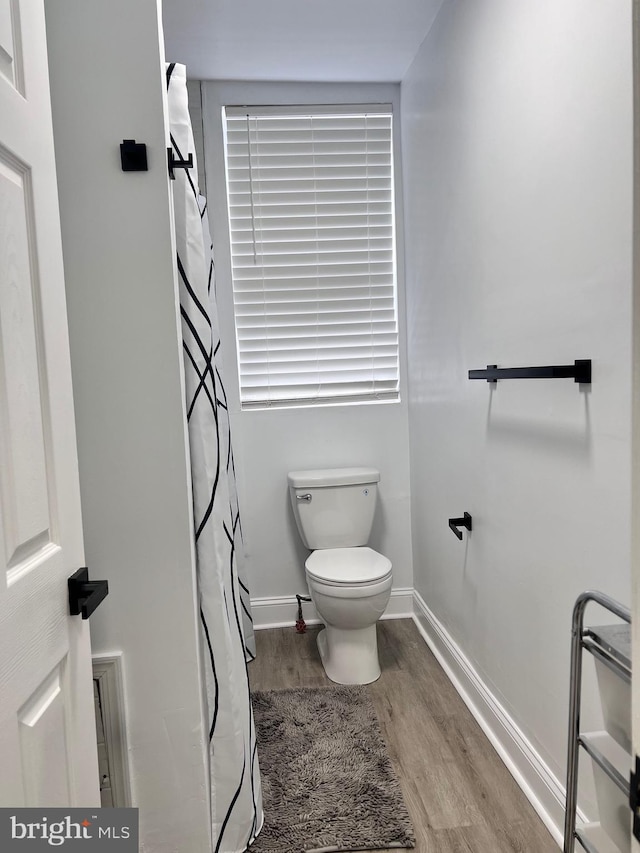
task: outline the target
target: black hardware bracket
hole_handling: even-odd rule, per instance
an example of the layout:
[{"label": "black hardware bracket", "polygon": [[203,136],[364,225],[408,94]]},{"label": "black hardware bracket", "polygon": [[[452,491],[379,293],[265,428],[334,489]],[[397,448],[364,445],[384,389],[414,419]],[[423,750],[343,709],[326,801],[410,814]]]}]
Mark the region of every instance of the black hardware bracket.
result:
[{"label": "black hardware bracket", "polygon": [[463,518],[452,518],[448,520],[449,528],[452,530],[459,540],[463,540],[463,533],[457,528],[463,527],[472,532],[472,517],[468,512],[464,512]]},{"label": "black hardware bracket", "polygon": [[590,359],[580,359],[575,361],[573,365],[563,365],[534,367],[500,368],[495,365],[489,365],[483,370],[468,370],[468,377],[471,381],[479,379],[494,383],[503,379],[554,378],[573,378],[575,383],[584,384],[591,384],[592,378],[592,363]]},{"label": "black hardware bracket", "polygon": [[136,143],[135,140],[125,139],[120,145],[120,150],[122,171],[148,171],[146,144],[142,143]]},{"label": "black hardware bracket", "polygon": [[95,610],[108,594],[108,584],[107,580],[97,581],[89,581],[88,567],[84,567],[77,570],[68,580],[68,588],[70,615],[82,615],[83,620],[88,619]]},{"label": "black hardware bracket", "polygon": [[635,770],[631,772],[630,781],[630,786],[629,803],[630,807],[633,812],[633,834],[636,839],[640,841],[640,759],[636,754],[635,759]]},{"label": "black hardware bracket", "polygon": [[186,159],[176,159],[172,148],[167,148],[169,176],[171,180],[175,180],[174,170],[178,168],[187,169],[193,168],[193,155],[191,152]]}]

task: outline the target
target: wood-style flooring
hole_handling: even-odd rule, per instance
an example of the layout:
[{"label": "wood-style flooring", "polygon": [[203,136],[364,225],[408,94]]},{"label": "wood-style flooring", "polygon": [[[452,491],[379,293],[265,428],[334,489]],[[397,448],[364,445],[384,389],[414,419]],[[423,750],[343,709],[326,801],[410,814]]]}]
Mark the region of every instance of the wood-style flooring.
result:
[{"label": "wood-style flooring", "polygon": [[[558,853],[558,847],[449,681],[422,638],[411,619],[381,621],[377,626],[382,677],[369,687],[392,762],[399,778],[416,835],[415,853]],[[299,686],[331,686],[332,682],[325,676],[316,647],[317,628],[309,627],[305,635],[298,635],[293,628],[267,629],[256,632],[257,659],[248,667],[253,690],[280,689]]]}]

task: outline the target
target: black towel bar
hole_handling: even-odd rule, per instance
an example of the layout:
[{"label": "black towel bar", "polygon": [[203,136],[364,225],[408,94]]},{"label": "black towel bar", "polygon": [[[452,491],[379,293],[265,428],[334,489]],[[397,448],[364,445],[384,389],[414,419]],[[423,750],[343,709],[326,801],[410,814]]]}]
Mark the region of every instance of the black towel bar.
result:
[{"label": "black towel bar", "polygon": [[488,365],[486,369],[469,370],[468,375],[469,380],[481,379],[490,382],[506,379],[551,378],[573,378],[575,383],[590,384],[592,380],[592,363],[590,359],[581,359],[575,361],[573,365],[507,368],[499,368],[495,365]]}]

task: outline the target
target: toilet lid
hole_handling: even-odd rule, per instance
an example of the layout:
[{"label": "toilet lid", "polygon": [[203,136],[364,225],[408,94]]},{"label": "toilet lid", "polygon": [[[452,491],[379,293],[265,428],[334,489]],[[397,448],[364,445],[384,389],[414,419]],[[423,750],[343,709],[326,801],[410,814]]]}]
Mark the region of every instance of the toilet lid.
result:
[{"label": "toilet lid", "polygon": [[392,566],[391,560],[368,547],[352,547],[350,548],[320,549],[313,552],[306,561],[305,566],[309,576],[323,582],[337,585],[346,584],[363,584],[381,580],[390,575]]}]

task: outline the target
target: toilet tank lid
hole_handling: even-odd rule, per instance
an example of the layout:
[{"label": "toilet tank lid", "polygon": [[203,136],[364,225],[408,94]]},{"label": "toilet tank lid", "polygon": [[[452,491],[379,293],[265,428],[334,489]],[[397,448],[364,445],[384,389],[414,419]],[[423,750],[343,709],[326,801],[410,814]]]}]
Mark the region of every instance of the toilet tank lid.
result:
[{"label": "toilet tank lid", "polygon": [[377,469],[370,467],[351,467],[349,468],[317,469],[289,472],[288,477],[289,486],[296,488],[317,488],[356,484],[377,483],[380,479],[380,474]]}]

